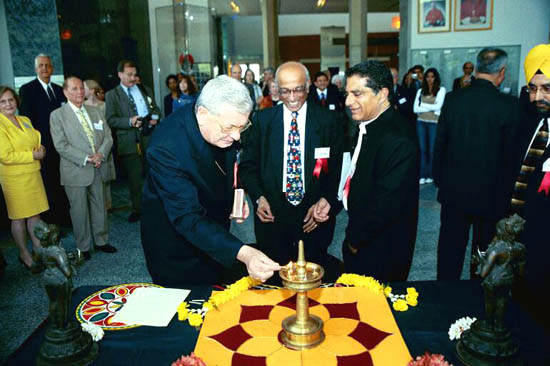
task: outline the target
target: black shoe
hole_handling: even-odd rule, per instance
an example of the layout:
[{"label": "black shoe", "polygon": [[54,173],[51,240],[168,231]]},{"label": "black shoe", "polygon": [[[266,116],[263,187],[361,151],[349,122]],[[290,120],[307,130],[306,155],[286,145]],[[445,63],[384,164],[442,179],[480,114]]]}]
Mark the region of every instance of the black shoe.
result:
[{"label": "black shoe", "polygon": [[137,212],[132,212],[128,218],[128,220],[131,224],[132,223],[136,222],[140,220],[141,214]]},{"label": "black shoe", "polygon": [[106,245],[98,246],[94,245],[94,248],[97,250],[107,253],[116,253],[117,251],[117,249],[113,246],[109,244],[104,244]]},{"label": "black shoe", "polygon": [[80,251],[80,253],[81,257],[85,260],[89,260],[91,259],[91,255],[89,251]]}]

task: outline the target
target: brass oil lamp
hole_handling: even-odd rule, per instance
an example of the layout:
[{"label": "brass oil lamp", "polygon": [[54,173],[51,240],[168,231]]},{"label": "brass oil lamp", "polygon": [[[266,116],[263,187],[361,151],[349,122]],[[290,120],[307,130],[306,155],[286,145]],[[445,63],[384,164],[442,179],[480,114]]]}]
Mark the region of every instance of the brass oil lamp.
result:
[{"label": "brass oil lamp", "polygon": [[298,261],[295,263],[291,262],[287,265],[282,267],[279,273],[285,288],[297,292],[296,307],[296,314],[285,318],[282,322],[283,329],[280,333],[280,339],[286,347],[296,350],[301,350],[313,348],[320,344],[325,338],[322,319],[309,313],[309,306],[307,292],[319,287],[324,273],[323,267],[314,263],[305,262],[304,246],[303,241],[299,241]]}]

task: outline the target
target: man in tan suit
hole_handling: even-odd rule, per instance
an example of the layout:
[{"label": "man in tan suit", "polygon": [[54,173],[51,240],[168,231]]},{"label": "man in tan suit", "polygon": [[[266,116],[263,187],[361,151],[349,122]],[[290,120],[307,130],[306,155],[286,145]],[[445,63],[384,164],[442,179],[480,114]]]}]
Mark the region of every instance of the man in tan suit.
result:
[{"label": "man in tan suit", "polygon": [[76,77],[69,77],[64,81],[63,90],[69,102],[52,112],[50,119],[50,128],[53,142],[56,149],[61,157],[60,164],[61,185],[63,185],[70,203],[70,213],[77,246],[85,259],[90,259],[90,240],[93,236],[95,248],[108,253],[117,252],[116,248],[108,244],[108,231],[107,214],[104,197],[104,183],[108,181],[109,175],[108,167],[105,163],[113,143],[110,130],[106,122],[102,120],[101,112],[97,108],[83,105],[85,92],[83,82]]}]

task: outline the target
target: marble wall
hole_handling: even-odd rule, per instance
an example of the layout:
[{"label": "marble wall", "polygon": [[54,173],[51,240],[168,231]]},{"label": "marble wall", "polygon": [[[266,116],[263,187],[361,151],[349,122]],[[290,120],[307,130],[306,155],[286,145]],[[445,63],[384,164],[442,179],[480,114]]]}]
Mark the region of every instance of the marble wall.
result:
[{"label": "marble wall", "polygon": [[62,61],[56,5],[55,0],[4,0],[9,41],[13,66],[13,73],[15,77],[31,76],[35,75],[34,66],[34,59],[37,54],[45,53],[51,56],[54,67],[54,74],[63,74],[63,65]]}]

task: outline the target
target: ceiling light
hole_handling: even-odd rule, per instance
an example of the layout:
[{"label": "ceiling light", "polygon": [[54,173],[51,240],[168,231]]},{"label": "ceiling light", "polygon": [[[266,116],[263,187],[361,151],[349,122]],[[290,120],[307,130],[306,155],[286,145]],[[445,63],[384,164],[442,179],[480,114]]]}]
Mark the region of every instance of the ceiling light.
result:
[{"label": "ceiling light", "polygon": [[327,0],[317,0],[317,4],[315,5],[319,8],[321,8],[325,5],[326,1]]},{"label": "ceiling light", "polygon": [[231,1],[230,0],[229,5],[234,13],[238,13],[240,12],[240,8],[239,7],[236,3],[235,1]]}]

